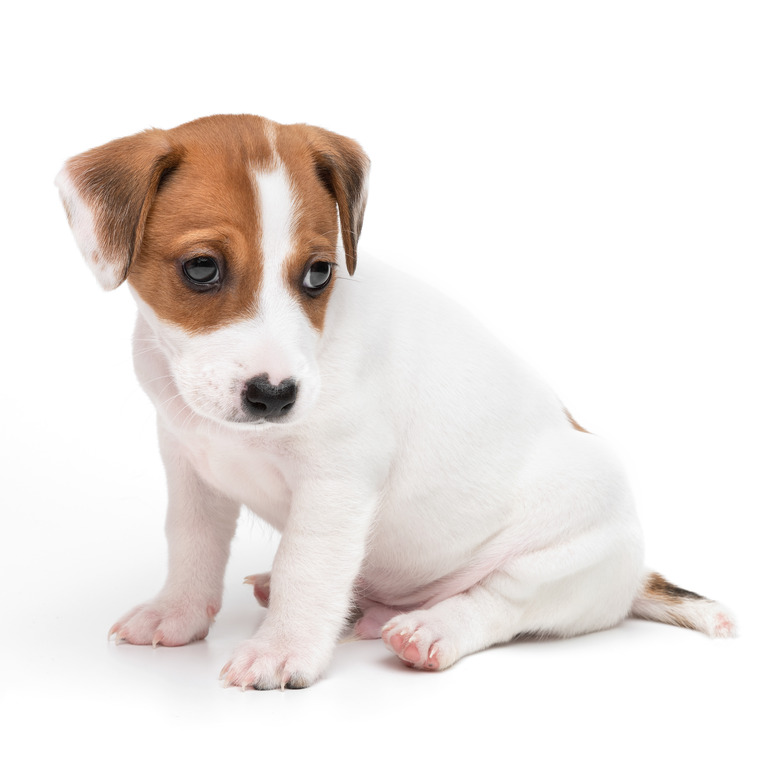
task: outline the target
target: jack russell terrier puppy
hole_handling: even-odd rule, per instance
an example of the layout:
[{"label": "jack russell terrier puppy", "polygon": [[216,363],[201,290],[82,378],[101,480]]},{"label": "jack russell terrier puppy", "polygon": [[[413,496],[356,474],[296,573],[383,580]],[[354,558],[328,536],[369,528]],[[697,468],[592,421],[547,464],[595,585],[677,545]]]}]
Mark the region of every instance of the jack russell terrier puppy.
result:
[{"label": "jack russell terrier puppy", "polygon": [[549,387],[457,306],[399,272],[364,257],[357,272],[357,248],[366,201],[369,161],[357,142],[324,130],[245,115],[206,117],[167,131],[154,129],[109,143],[70,159],[56,179],[76,241],[103,288],[114,289],[126,279],[139,308],[134,350],[137,375],[157,409],[160,447],[170,489],[166,528],[169,551],[169,574],[158,596],[125,614],[109,633],[126,643],[176,646],[204,638],[220,607],[229,548],[242,504],[280,531],[281,539],[271,572],[247,578],[267,614],[256,634],[239,645],[220,675],[228,685],[261,689],[306,687],[321,677],[350,618],[357,638],[380,638],[406,665],[425,670],[443,670],[468,654],[522,635],[569,636],[611,628],[629,615],[693,628],[714,636],[734,636],[734,621],[720,604],[679,588],[644,568],[640,530],[626,476],[607,445],[575,422]]}]

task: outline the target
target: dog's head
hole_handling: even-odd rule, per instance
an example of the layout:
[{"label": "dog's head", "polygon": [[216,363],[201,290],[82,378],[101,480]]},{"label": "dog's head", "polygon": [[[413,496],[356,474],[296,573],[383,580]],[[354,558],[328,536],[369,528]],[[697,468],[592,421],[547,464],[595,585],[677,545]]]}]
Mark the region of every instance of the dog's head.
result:
[{"label": "dog's head", "polygon": [[216,116],[197,120],[168,131],[152,130],[114,141],[70,159],[56,179],[77,243],[103,287],[111,290],[127,280],[150,327],[169,360],[179,392],[194,411],[215,421],[246,424],[297,419],[315,402],[319,389],[316,353],[339,267],[353,274],[367,191],[368,160],[359,145],[350,139],[307,125],[281,125],[254,116]]}]

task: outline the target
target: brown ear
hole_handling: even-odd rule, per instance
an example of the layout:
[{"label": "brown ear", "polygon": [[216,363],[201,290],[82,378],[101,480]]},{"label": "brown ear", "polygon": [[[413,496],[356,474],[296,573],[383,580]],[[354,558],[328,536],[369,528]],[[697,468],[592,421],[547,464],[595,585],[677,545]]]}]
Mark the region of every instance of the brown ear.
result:
[{"label": "brown ear", "polygon": [[70,225],[80,249],[103,287],[111,290],[122,283],[141,244],[146,219],[162,175],[176,166],[177,156],[167,139],[167,134],[160,130],[151,130],[110,142],[68,160],[56,180]]},{"label": "brown ear", "polygon": [[355,270],[357,258],[357,244],[361,232],[367,197],[368,174],[370,165],[369,159],[359,144],[353,140],[319,128],[306,126],[306,130],[311,140],[311,148],[314,155],[317,175],[333,196],[337,203],[348,272],[352,275]]}]

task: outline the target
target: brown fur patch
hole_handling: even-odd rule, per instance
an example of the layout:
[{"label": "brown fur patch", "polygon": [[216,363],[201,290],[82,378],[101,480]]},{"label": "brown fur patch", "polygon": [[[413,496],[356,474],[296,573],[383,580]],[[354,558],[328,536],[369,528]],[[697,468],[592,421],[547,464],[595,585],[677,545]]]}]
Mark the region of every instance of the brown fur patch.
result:
[{"label": "brown fur patch", "polygon": [[564,408],[564,412],[567,418],[574,429],[580,432],[589,433],[589,431],[579,425],[570,413],[568,409]]},{"label": "brown fur patch", "polygon": [[316,127],[299,124],[277,126],[276,143],[279,156],[286,170],[298,204],[298,230],[294,237],[295,250],[287,261],[287,282],[315,328],[322,330],[327,306],[335,279],[316,297],[309,296],[301,286],[302,276],[313,259],[334,263],[336,258],[336,244],[340,226],[348,273],[354,273],[356,261],[356,248],[362,225],[365,202],[365,183],[369,162],[359,145],[352,140]]},{"label": "brown fur patch", "polygon": [[[351,216],[354,203],[323,183],[319,147],[325,142],[337,168],[332,174],[334,181],[346,176],[347,163],[339,167],[338,149],[344,149],[358,158],[363,167],[349,175],[362,180],[368,162],[355,142],[307,125],[281,125],[253,116],[226,116],[201,119],[168,132],[171,142],[184,149],[181,163],[165,182],[150,213],[142,255],[129,274],[130,281],[161,317],[174,322],[190,332],[205,332],[241,318],[252,317],[262,278],[262,207],[257,201],[254,176],[259,171],[270,171],[280,162],[284,166],[296,203],[296,233],[291,237],[293,248],[286,262],[287,283],[315,328],[321,330],[334,281],[315,298],[307,294],[300,283],[312,258],[335,263],[338,228],[336,204],[341,215],[347,263],[354,269],[355,250],[362,214]],[[220,290],[195,293],[173,277],[178,271],[177,258],[195,256],[201,251],[216,252],[225,261],[226,277]],[[205,233],[200,240],[189,242],[185,231]],[[358,221],[345,234],[344,219]]]},{"label": "brown fur patch", "polygon": [[[72,159],[68,164],[80,193],[92,210],[100,243],[115,264],[120,281],[124,273],[139,295],[161,318],[191,333],[207,332],[255,314],[262,278],[262,223],[254,176],[283,163],[298,207],[297,227],[286,266],[287,282],[315,328],[322,329],[333,282],[319,295],[311,298],[300,285],[304,274],[313,258],[335,263],[340,218],[348,270],[353,272],[365,198],[364,185],[369,162],[355,141],[307,125],[280,125],[253,115],[206,117],[168,131],[154,130],[115,141]],[[181,269],[185,260],[204,255],[215,257],[220,265],[222,284],[212,289],[198,290],[186,282]]]},{"label": "brown fur patch", "polygon": [[646,578],[644,589],[644,593],[646,597],[656,600],[663,600],[669,603],[681,603],[687,599],[703,600],[704,598],[696,593],[680,588],[670,583],[657,573],[652,573]]},{"label": "brown fur patch", "polygon": [[366,201],[366,183],[369,165],[369,161],[362,149],[355,141],[319,128],[302,125],[296,126],[308,135],[315,163],[315,169],[318,177],[337,202],[343,243],[346,257],[347,269],[350,275],[354,274],[357,258],[357,243],[361,232]]},{"label": "brown fur patch", "polygon": [[[267,122],[257,117],[209,117],[168,131],[169,141],[181,150],[181,161],[163,182],[150,210],[141,249],[128,274],[128,280],[160,317],[192,333],[207,332],[254,314],[257,296],[261,281],[260,232],[254,183],[250,163],[259,166],[271,159],[272,151],[266,135]],[[181,261],[204,254],[216,257],[220,262],[223,278],[219,289],[195,291],[182,278]]]},{"label": "brown fur patch", "polygon": [[[152,203],[154,191],[165,170],[177,163],[177,155],[163,131],[151,130],[129,137],[115,140],[69,160],[66,167],[79,195],[93,214],[97,254],[86,259],[98,264],[104,262],[113,268],[117,286],[126,277],[127,271],[141,245],[147,215]],[[71,222],[71,215],[66,206],[66,212]]]}]

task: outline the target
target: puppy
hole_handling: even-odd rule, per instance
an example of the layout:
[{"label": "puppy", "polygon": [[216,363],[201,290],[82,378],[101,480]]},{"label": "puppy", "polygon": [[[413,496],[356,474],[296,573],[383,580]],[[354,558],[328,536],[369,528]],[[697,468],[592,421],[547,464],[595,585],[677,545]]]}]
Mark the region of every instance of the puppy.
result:
[{"label": "puppy", "polygon": [[103,288],[112,289],[127,281],[140,310],[134,339],[136,372],[157,410],[160,446],[168,481],[169,574],[157,598],[130,611],[110,629],[119,641],[176,647],[205,637],[221,605],[224,570],[242,504],[282,533],[271,573],[248,578],[267,614],[257,633],[239,646],[221,673],[226,685],[261,689],[306,687],[320,678],[351,615],[355,636],[381,639],[406,664],[423,670],[444,670],[463,656],[521,635],[570,636],[611,627],[630,615],[685,626],[716,636],[734,635],[734,621],[721,606],[645,570],[640,531],[625,474],[604,442],[577,425],[548,386],[453,304],[411,278],[366,257],[357,266],[357,248],[366,201],[369,161],[357,142],[321,129],[244,115],[206,117],[168,131],[151,130],[107,144],[70,159],[56,179],[76,241]]}]

